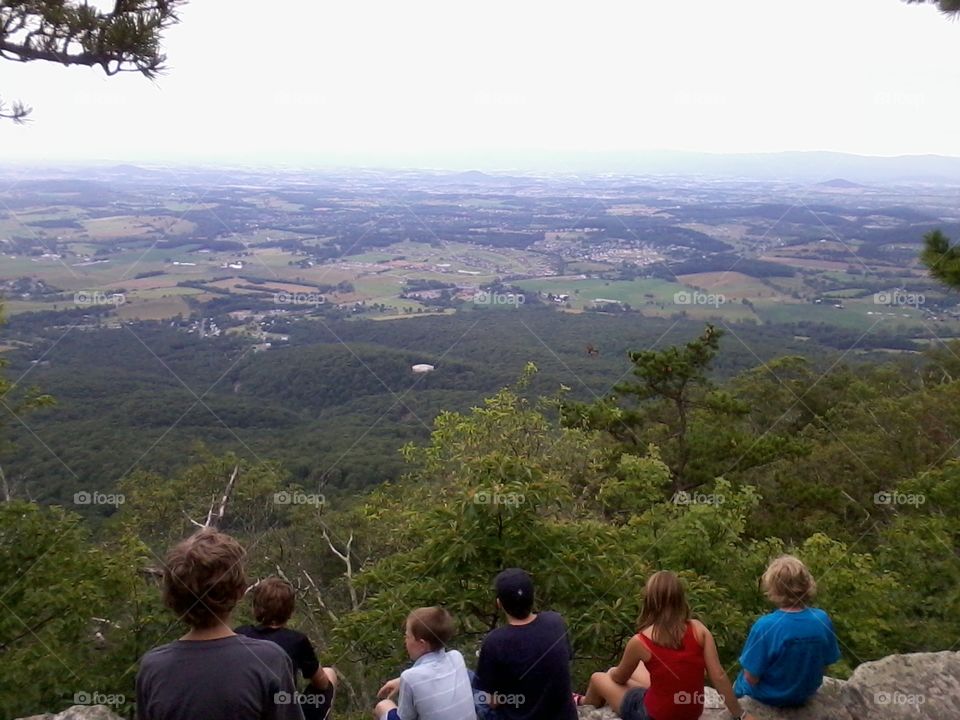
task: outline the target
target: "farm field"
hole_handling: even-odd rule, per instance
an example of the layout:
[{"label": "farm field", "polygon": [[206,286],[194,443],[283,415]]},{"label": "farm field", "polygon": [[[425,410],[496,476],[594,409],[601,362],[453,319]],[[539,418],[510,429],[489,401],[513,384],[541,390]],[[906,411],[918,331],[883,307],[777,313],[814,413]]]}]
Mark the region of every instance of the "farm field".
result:
[{"label": "farm field", "polygon": [[[702,187],[692,194],[663,183],[623,192],[613,179],[597,180],[603,192],[589,191],[583,182],[533,180],[534,192],[521,190],[527,180],[513,179],[518,189],[469,189],[407,174],[400,181],[352,177],[318,191],[301,180],[286,188],[279,177],[191,189],[187,170],[149,181],[178,183],[155,188],[139,184],[125,189],[122,200],[108,201],[114,186],[103,182],[94,194],[33,191],[0,199],[18,204],[17,212],[0,212],[0,298],[7,316],[95,307],[118,322],[168,319],[191,323],[226,312],[307,317],[332,313],[379,320],[426,316],[475,309],[477,293],[522,294],[564,312],[632,312],[651,317],[834,327],[844,331],[880,330],[920,337],[931,329],[960,334],[958,300],[938,290],[926,276],[908,239],[922,235],[898,192],[822,194],[816,215],[799,213],[784,220],[784,206],[757,204],[757,186]],[[890,307],[876,303],[877,293],[911,293],[924,301]],[[922,193],[927,215],[952,208],[950,198]],[[855,227],[847,237],[823,226]],[[517,305],[507,301],[486,309],[511,310]]]}]

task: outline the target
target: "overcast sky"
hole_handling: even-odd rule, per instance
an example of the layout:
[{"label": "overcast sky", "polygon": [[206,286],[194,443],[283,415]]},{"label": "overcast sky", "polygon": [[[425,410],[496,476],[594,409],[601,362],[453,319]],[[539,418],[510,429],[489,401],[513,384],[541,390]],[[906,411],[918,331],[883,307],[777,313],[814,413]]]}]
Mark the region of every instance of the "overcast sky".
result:
[{"label": "overcast sky", "polygon": [[99,70],[0,61],[0,98],[23,100],[34,107],[33,121],[23,128],[0,122],[0,159],[192,160],[314,163],[423,158],[425,163],[524,152],[672,149],[723,152],[830,150],[879,155],[930,153],[960,156],[960,26],[929,8],[891,0],[805,0],[789,3],[766,0],[546,0],[317,0],[192,0],[167,38],[169,72],[155,84],[137,75],[106,78]]}]

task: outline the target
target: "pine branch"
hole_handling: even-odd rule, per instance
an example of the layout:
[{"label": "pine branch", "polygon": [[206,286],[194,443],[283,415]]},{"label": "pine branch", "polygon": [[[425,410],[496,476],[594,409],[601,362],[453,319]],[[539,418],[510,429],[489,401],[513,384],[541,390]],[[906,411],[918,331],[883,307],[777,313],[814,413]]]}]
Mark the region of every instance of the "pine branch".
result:
[{"label": "pine branch", "polygon": [[[162,33],[180,21],[177,11],[187,0],[116,0],[112,12],[102,12],[86,3],[60,0],[0,0],[0,58],[16,62],[46,61],[68,66],[100,67],[109,76],[124,72],[138,72],[151,80],[164,71],[166,58],[161,49]],[[8,110],[0,103],[0,118],[22,123],[31,110],[21,102],[14,102]]]},{"label": "pine branch", "polygon": [[936,4],[941,12],[948,15],[955,15],[960,14],[960,0],[905,0],[909,4],[916,4],[920,3],[927,4],[931,3]]}]

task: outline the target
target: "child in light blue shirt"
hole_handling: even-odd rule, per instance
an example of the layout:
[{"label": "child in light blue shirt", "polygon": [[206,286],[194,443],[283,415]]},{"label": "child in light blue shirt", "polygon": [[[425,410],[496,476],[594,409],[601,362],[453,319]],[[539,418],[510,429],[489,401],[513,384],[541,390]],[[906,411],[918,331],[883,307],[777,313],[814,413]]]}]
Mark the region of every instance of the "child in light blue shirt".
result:
[{"label": "child in light blue shirt", "polygon": [[762,586],[766,596],[779,608],[758,619],[751,629],[740,657],[742,670],[733,687],[738,697],[749,696],[765,704],[778,707],[789,707],[803,705],[820,687],[826,667],[838,661],[840,656],[836,635],[830,618],[823,610],[809,606],[816,592],[816,582],[804,564],[796,557],[785,555],[773,561],[763,575]]},{"label": "child in light blue shirt", "polygon": [[[400,677],[385,684],[377,695],[382,699],[373,712],[377,720],[476,720],[473,691],[463,656],[459,651],[444,649],[455,633],[453,619],[447,610],[437,607],[415,609],[408,617],[405,629],[405,645],[413,666],[402,672]],[[388,698],[399,694],[396,704]]]}]

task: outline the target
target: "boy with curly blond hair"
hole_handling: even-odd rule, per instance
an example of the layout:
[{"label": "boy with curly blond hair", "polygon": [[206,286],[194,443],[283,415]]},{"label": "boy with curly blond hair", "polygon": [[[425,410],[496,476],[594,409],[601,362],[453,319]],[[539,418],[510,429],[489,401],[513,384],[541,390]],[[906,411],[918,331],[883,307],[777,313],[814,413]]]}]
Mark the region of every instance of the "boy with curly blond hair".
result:
[{"label": "boy with curly blond hair", "polygon": [[760,581],[765,596],[778,608],[756,620],[750,631],[740,658],[742,670],[733,687],[738,697],[749,696],[765,704],[778,707],[793,707],[803,705],[820,687],[826,667],[838,661],[840,656],[836,635],[830,618],[825,611],[811,606],[817,590],[816,581],[802,561],[791,555],[783,555],[771,562]]}]

